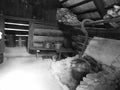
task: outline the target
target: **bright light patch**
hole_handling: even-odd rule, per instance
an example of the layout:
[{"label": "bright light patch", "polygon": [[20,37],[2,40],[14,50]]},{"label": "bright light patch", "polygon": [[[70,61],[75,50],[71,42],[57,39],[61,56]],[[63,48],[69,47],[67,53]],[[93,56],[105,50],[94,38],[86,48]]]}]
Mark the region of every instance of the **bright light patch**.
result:
[{"label": "bright light patch", "polygon": [[[0,90],[39,90],[40,88],[38,84],[42,84],[40,83],[38,83],[37,78],[35,74],[30,72],[26,72],[22,70],[17,70],[9,72],[6,76],[5,74],[1,79],[0,77]],[[43,88],[42,90],[44,90]]]},{"label": "bright light patch", "polygon": [[[9,67],[9,65],[6,66],[8,67],[4,70],[5,71],[1,73],[1,70],[0,73],[0,90],[63,90],[59,84],[58,84],[56,80],[50,72],[49,69],[51,69],[47,66],[51,65],[46,63],[48,62],[41,62],[43,61],[37,62],[39,61],[33,62],[28,62],[24,61],[24,62],[22,61],[18,62],[20,61],[15,61],[14,63],[12,62]],[[1,75],[2,73],[2,77]]]},{"label": "bright light patch", "polygon": [[0,39],[2,39],[2,32],[0,32]]},{"label": "bright light patch", "polygon": [[30,30],[24,29],[20,29],[8,28],[4,28],[5,30],[14,31],[26,31],[26,32]]},{"label": "bright light patch", "polygon": [[24,26],[29,26],[29,24],[15,23],[9,22],[5,22],[5,24],[15,25]]}]

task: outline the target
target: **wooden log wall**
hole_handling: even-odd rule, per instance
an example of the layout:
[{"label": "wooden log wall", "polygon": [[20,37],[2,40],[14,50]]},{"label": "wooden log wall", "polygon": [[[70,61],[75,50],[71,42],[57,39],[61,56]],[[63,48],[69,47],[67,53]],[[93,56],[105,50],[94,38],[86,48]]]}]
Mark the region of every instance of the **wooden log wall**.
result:
[{"label": "wooden log wall", "polygon": [[[78,52],[80,52],[81,51],[84,44],[83,43],[85,39],[85,35],[78,29],[75,29],[75,28],[71,26],[67,26],[62,24],[59,25],[60,27],[63,31],[64,32],[65,31],[69,32],[69,34],[67,33],[66,37],[70,40],[68,41],[71,41],[71,44],[72,48]],[[109,29],[102,29],[104,30],[100,29],[95,28],[97,29],[95,29],[91,27],[89,28],[87,28],[88,34],[89,35],[88,42],[89,44],[89,42],[94,36],[99,37],[107,38],[120,40],[120,26],[119,28]]]},{"label": "wooden log wall", "polygon": [[[30,28],[28,40],[28,49],[31,50],[38,50],[47,51],[45,50],[51,51],[55,51],[59,50],[63,52],[68,52],[67,48],[68,49],[71,49],[71,47],[70,47],[68,42],[71,42],[64,36],[69,32],[65,31],[62,31],[61,28],[60,30],[58,26],[47,24],[42,23],[38,22],[31,21],[30,26]],[[59,47],[60,44],[61,45],[59,49],[56,48]]]}]

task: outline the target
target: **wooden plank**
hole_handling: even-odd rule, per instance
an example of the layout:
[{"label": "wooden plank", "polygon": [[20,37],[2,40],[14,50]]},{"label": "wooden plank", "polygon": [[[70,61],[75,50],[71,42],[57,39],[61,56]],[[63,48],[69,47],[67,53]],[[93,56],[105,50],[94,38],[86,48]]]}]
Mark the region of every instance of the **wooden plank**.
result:
[{"label": "wooden plank", "polygon": [[57,37],[45,36],[33,36],[33,44],[35,42],[48,41],[52,42],[59,41],[64,41],[65,38],[63,37]]},{"label": "wooden plank", "polygon": [[[73,12],[78,15],[83,14],[95,12],[97,12],[97,9],[90,9],[92,10],[88,10],[83,12]],[[112,9],[114,4],[111,5],[107,7],[105,7],[106,10],[110,9],[111,7]],[[119,5],[120,5],[120,3],[116,4]]]},{"label": "wooden plank", "polygon": [[97,9],[90,9],[92,10],[88,10],[81,12],[75,12],[75,14],[79,15],[89,13],[87,14],[97,12]]},{"label": "wooden plank", "polygon": [[96,25],[101,23],[105,23],[116,22],[120,21],[120,16],[115,18],[105,20],[101,19],[103,20],[99,20],[91,22],[86,23],[86,25]]},{"label": "wooden plank", "polygon": [[69,52],[75,52],[71,49],[65,49],[61,48],[63,49],[56,49],[57,52],[62,52],[60,53],[64,52],[68,53]]},{"label": "wooden plank", "polygon": [[36,34],[46,33],[50,33],[57,34],[55,33],[59,34],[63,34],[63,32],[59,30],[49,29],[40,29],[36,28],[35,30],[34,28],[34,34]]},{"label": "wooden plank", "polygon": [[[95,25],[93,26],[100,24],[108,23],[112,22],[116,22],[120,21],[120,16],[115,18],[109,19],[103,20],[103,19],[94,21],[88,22],[87,21],[85,25],[87,26],[88,25]],[[68,25],[76,27],[80,27],[82,25],[78,24],[68,24]]]},{"label": "wooden plank", "polygon": [[81,5],[86,4],[91,1],[93,0],[83,0],[85,1],[80,2],[69,7],[67,8],[71,9]]},{"label": "wooden plank", "polygon": [[59,49],[49,49],[37,47],[31,47],[32,50],[44,50],[42,51],[46,50],[51,51],[55,51],[59,53],[62,52],[60,53],[65,52],[67,53],[68,52],[75,52],[73,50],[68,48],[68,49],[63,48]]},{"label": "wooden plank", "polygon": [[58,27],[53,25],[46,24],[42,23],[33,23],[32,21],[32,24],[34,28],[38,28],[49,29],[58,29]]},{"label": "wooden plank", "polygon": [[19,29],[23,29],[28,30],[30,28],[27,26],[16,25],[12,25],[8,24],[4,26],[6,27],[4,28],[8,28]]},{"label": "wooden plank", "polygon": [[33,43],[33,46],[36,47],[44,48],[44,47],[43,43]]},{"label": "wooden plank", "polygon": [[[106,33],[115,34],[119,34],[120,32],[120,27],[115,29],[116,28],[110,28],[109,30],[104,28],[96,28],[92,27],[94,28],[89,27],[85,28],[87,29],[88,33]],[[75,27],[75,29],[80,30],[80,28],[79,27]]]},{"label": "wooden plank", "polygon": [[58,28],[58,25],[54,23],[55,24],[51,23],[43,22],[37,19],[33,19],[31,20],[32,24],[41,25],[51,26],[54,27]]},{"label": "wooden plank", "polygon": [[34,35],[35,35],[39,36],[37,35],[42,36],[55,36],[53,37],[60,36],[64,36],[64,33],[62,31],[58,30],[45,29],[35,29],[34,31]]},{"label": "wooden plank", "polygon": [[27,26],[28,28],[29,24],[18,23],[10,22],[5,22],[6,25],[12,25],[23,26]]}]

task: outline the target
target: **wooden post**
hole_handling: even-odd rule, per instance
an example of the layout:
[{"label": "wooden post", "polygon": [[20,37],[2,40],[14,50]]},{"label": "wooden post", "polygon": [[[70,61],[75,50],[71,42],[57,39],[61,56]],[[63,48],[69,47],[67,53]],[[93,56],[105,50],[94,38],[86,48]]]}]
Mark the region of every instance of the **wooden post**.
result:
[{"label": "wooden post", "polygon": [[4,41],[4,20],[2,15],[0,15],[0,31],[2,34],[2,38],[0,40],[0,53],[3,53],[4,51],[5,44]]},{"label": "wooden post", "polygon": [[0,15],[0,31],[2,34],[0,41],[0,63],[4,62],[3,61],[3,56],[4,58],[3,54],[5,46],[4,39],[4,20],[2,15]]}]

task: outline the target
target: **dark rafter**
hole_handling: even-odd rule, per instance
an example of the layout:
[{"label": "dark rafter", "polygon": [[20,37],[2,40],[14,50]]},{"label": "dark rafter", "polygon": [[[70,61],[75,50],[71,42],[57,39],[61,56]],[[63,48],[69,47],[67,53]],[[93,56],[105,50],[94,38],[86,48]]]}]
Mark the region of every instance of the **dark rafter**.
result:
[{"label": "dark rafter", "polygon": [[93,0],[85,0],[81,2],[80,2],[69,7],[67,8],[71,9],[76,7],[87,3]]},{"label": "dark rafter", "polygon": [[93,0],[96,7],[101,17],[103,17],[106,13],[106,11],[103,0]]},{"label": "dark rafter", "polygon": [[62,0],[60,3],[62,4],[63,3],[69,0]]},{"label": "dark rafter", "polygon": [[88,10],[81,12],[75,12],[76,15],[85,14],[89,13],[88,14],[90,13],[97,12],[97,9],[90,9],[92,10]]}]

